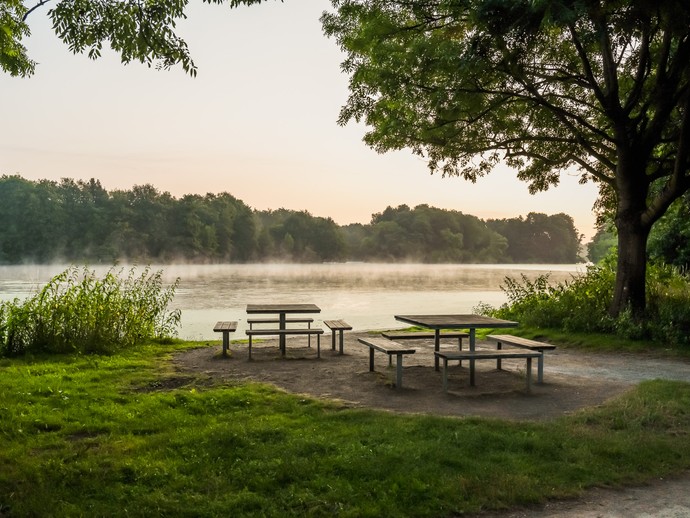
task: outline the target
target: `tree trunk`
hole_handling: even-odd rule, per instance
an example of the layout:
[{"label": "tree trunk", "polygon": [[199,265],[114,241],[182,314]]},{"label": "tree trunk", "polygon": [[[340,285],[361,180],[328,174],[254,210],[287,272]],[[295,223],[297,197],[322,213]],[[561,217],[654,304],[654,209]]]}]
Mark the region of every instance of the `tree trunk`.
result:
[{"label": "tree trunk", "polygon": [[616,317],[623,311],[630,308],[634,319],[638,319],[643,316],[646,305],[646,270],[647,260],[646,251],[649,229],[640,223],[640,216],[631,218],[629,214],[627,218],[617,217],[616,222],[618,234],[618,254],[616,278],[614,293],[609,312],[612,317]]},{"label": "tree trunk", "polygon": [[[618,160],[616,176],[617,206],[615,221],[618,234],[618,253],[616,278],[613,298],[608,313],[613,317],[619,316],[621,312],[630,309],[635,320],[642,318],[645,310],[646,302],[646,270],[647,260],[646,253],[647,241],[652,223],[644,224],[643,216],[647,210],[647,199],[649,192],[649,184],[645,174],[644,166],[647,162],[647,157],[639,154],[640,146],[630,145],[618,149]],[[621,136],[626,133],[621,131]]]}]

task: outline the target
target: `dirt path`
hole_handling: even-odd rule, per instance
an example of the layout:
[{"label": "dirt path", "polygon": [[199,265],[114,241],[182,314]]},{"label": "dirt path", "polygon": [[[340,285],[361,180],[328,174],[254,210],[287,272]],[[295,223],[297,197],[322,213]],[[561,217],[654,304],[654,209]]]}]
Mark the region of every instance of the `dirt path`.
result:
[{"label": "dirt path", "polygon": [[[545,384],[533,386],[531,393],[527,393],[524,378],[525,360],[503,361],[504,369],[498,372],[493,361],[477,362],[476,387],[469,386],[468,368],[455,365],[451,368],[449,393],[443,393],[440,373],[433,369],[433,346],[427,342],[408,342],[418,350],[415,354],[406,356],[402,388],[394,388],[395,368],[389,368],[386,355],[376,353],[376,372],[369,372],[368,349],[357,342],[358,333],[348,333],[345,342],[345,356],[331,350],[329,337],[322,339],[321,360],[316,359],[316,346],[307,347],[305,337],[289,338],[286,359],[280,358],[275,339],[260,343],[253,348],[253,360],[248,362],[246,345],[232,344],[230,358],[221,358],[219,346],[195,349],[176,356],[175,363],[179,371],[202,373],[214,379],[249,380],[271,383],[287,391],[319,398],[336,399],[349,406],[377,408],[397,412],[460,416],[472,415],[517,420],[538,420],[549,419],[599,404],[626,391],[642,380],[660,378],[690,381],[690,362],[636,355],[632,356],[561,351],[548,353],[545,363]],[[505,518],[562,516],[567,517],[690,517],[690,473],[674,479],[657,481],[645,487],[616,490],[598,489],[587,491],[581,499],[550,503],[542,508],[484,516]]]}]

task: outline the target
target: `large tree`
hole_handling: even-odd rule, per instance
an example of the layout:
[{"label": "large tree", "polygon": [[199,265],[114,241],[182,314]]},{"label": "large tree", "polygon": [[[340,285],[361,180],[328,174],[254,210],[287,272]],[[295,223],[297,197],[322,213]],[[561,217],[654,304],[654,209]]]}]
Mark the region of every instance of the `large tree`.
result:
[{"label": "large tree", "polygon": [[[35,69],[35,63],[29,56],[22,40],[30,34],[30,16],[48,4],[46,8],[56,34],[75,53],[87,53],[93,59],[100,57],[103,45],[107,44],[120,55],[124,64],[136,61],[159,68],[168,68],[179,64],[189,75],[196,75],[196,67],[188,50],[186,42],[175,33],[177,21],[186,18],[185,11],[189,0],[39,0],[24,2],[20,0],[0,0],[0,69],[14,76],[31,76]],[[263,0],[202,0],[207,3],[226,3],[233,7],[259,3]]]},{"label": "large tree", "polygon": [[339,121],[362,120],[370,127],[364,141],[379,152],[407,148],[427,158],[430,169],[474,181],[502,162],[516,169],[518,177],[527,182],[532,193],[557,184],[560,174],[567,170],[579,170],[582,182],[593,181],[600,183],[600,207],[612,211],[619,238],[616,288],[609,310],[615,315],[628,306],[639,316],[645,308],[646,245],[651,226],[690,186],[690,1],[680,0],[332,0],[336,12],[323,14],[324,29],[347,54],[342,68],[350,75],[350,94]]}]

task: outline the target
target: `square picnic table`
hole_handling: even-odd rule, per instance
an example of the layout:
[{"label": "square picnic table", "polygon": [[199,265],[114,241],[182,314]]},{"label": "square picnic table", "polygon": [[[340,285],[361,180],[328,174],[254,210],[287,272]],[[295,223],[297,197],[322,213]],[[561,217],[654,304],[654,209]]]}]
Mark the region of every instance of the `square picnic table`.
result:
[{"label": "square picnic table", "polygon": [[[286,314],[313,313],[320,313],[321,309],[314,304],[248,304],[246,310],[247,314],[278,314],[279,322],[279,329],[283,330],[286,329]],[[280,351],[284,355],[286,351],[286,336],[282,333],[279,337]]]},{"label": "square picnic table", "polygon": [[[497,328],[518,327],[518,322],[499,319],[482,315],[468,314],[436,315],[426,314],[428,315],[395,315],[396,320],[410,324],[428,328],[434,330],[434,344],[435,352],[440,351],[440,331],[443,329],[465,329],[469,330],[469,350],[474,352],[476,344],[476,328]],[[439,359],[435,354],[435,370],[439,371]],[[474,363],[472,360],[470,368],[473,375],[474,370]]]}]

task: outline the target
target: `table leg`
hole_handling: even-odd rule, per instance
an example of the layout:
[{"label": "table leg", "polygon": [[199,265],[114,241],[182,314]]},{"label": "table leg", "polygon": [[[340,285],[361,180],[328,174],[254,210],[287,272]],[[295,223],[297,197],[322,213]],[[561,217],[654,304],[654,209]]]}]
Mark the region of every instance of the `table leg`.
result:
[{"label": "table leg", "polygon": [[[286,334],[281,334],[279,338],[279,345],[282,357],[286,355]],[[279,329],[283,330],[286,329],[286,313],[279,313]]]},{"label": "table leg", "polygon": [[402,388],[402,376],[403,372],[402,367],[402,363],[403,359],[402,358],[403,354],[397,354],[396,357],[396,388]]},{"label": "table leg", "polygon": [[[469,328],[469,345],[470,351],[475,351],[476,345],[476,328]],[[470,359],[470,385],[473,386],[475,385],[475,361]]]},{"label": "table leg", "polygon": [[[440,350],[440,329],[435,329],[434,332],[434,348],[435,352],[439,352]],[[435,371],[439,371],[439,359],[437,355],[435,355]]]}]

